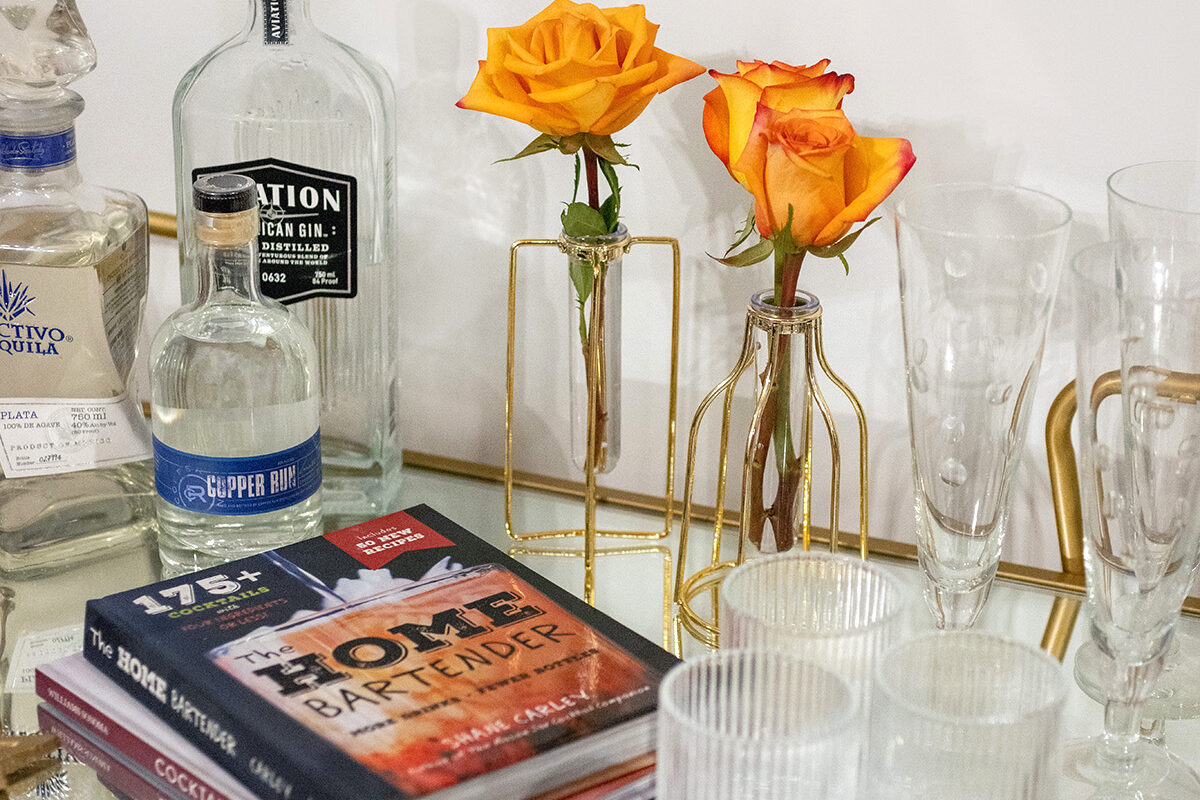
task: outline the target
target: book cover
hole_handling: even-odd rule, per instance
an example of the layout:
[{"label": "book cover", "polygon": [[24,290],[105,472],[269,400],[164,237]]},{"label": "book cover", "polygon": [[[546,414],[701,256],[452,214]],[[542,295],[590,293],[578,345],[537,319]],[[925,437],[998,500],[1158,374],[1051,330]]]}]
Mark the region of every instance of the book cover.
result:
[{"label": "book cover", "polygon": [[236,562],[89,602],[85,624],[86,659],[261,796],[299,800],[478,796],[470,781],[482,775],[507,798],[535,795],[652,750],[657,684],[675,658],[425,506],[419,507]]},{"label": "book cover", "polygon": [[[116,796],[130,800],[179,800],[182,796],[166,790],[130,764],[84,734],[57,714],[48,704],[40,704],[36,711],[40,729],[59,736],[62,753],[92,770],[101,784]],[[44,796],[58,796],[52,787]],[[188,796],[198,800],[208,800],[202,796]]]},{"label": "book cover", "polygon": [[84,659],[81,652],[39,666],[36,671],[35,686],[37,694],[58,718],[66,721],[89,737],[188,796],[202,800],[256,800],[255,796],[168,725],[134,700]]}]

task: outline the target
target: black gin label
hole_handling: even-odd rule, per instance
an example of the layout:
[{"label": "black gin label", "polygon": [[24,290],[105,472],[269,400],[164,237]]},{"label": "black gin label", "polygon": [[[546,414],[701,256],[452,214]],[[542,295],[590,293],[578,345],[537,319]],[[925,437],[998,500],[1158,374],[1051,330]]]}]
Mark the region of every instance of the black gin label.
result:
[{"label": "black gin label", "polygon": [[231,172],[252,177],[258,184],[260,218],[259,245],[259,279],[262,293],[287,305],[313,297],[354,298],[357,294],[357,182],[355,177],[294,164],[277,159],[263,159],[252,161],[193,169],[192,180],[214,173]]},{"label": "black gin label", "polygon": [[262,0],[262,11],[264,43],[268,45],[285,45],[289,43],[288,32],[287,7],[287,0]]}]

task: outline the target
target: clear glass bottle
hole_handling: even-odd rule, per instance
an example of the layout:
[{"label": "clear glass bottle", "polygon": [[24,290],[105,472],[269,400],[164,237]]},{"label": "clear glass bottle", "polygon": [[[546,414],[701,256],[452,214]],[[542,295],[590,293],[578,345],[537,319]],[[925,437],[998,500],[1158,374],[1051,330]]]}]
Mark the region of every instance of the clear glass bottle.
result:
[{"label": "clear glass bottle", "polygon": [[26,577],[77,564],[120,543],[138,542],[154,526],[149,437],[139,403],[127,391],[142,319],[148,281],[146,206],[136,195],[84,184],[75,157],[74,120],[83,109],[83,99],[58,85],[15,93],[13,84],[0,85],[0,575]]},{"label": "clear glass bottle", "polygon": [[319,394],[316,349],[305,326],[283,306],[259,293],[257,262],[258,192],[254,180],[242,175],[216,174],[195,181],[193,268],[199,275],[197,299],[169,315],[155,335],[150,358],[151,402],[160,551],[164,575],[177,575],[288,544],[322,532]]},{"label": "clear glass bottle", "polygon": [[[259,237],[262,293],[282,302],[308,326],[317,344],[322,402],[322,447],[326,517],[373,517],[389,511],[398,488],[401,455],[396,410],[398,388],[393,89],[383,68],[313,27],[306,0],[249,0],[249,17],[241,33],[207,54],[182,79],[173,102],[181,254],[193,248],[189,186],[202,174],[233,171],[253,177],[260,185],[262,226]],[[182,283],[185,301],[196,293],[195,281],[185,268]]]}]

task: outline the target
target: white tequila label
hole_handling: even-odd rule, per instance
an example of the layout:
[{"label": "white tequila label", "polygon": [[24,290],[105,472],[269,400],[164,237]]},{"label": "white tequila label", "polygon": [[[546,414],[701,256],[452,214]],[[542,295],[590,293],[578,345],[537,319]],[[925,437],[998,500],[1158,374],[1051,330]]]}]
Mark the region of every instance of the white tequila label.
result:
[{"label": "white tequila label", "polygon": [[26,633],[19,638],[14,648],[10,666],[5,683],[5,691],[9,693],[32,693],[35,689],[35,671],[38,666],[63,657],[79,652],[83,649],[83,624],[77,624],[41,631]]},{"label": "white tequila label", "polygon": [[125,394],[115,398],[83,399],[12,398],[0,400],[0,467],[7,478],[17,478],[56,474],[149,459],[152,454],[151,436],[139,406]]}]

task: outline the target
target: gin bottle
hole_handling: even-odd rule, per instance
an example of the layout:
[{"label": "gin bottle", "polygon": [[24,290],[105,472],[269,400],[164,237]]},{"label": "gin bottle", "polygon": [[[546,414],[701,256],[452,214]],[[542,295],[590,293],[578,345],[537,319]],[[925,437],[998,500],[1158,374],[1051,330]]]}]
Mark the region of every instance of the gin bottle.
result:
[{"label": "gin bottle", "polygon": [[11,4],[0,17],[0,578],[24,578],[82,563],[88,556],[140,541],[154,527],[149,434],[138,402],[128,391],[148,282],[146,209],[137,195],[86,185],[76,164],[74,122],[84,107],[82,98],[64,86],[94,67],[94,50],[72,2],[29,1]]},{"label": "gin bottle", "polygon": [[260,294],[257,275],[258,191],[253,180],[243,175],[215,174],[195,181],[191,264],[197,275],[197,299],[168,316],[155,336],[150,355],[151,405],[160,554],[164,575],[178,575],[298,541],[322,532],[319,398],[316,349],[306,327],[281,304]]},{"label": "gin bottle", "polygon": [[[326,517],[377,516],[389,510],[398,487],[401,456],[396,415],[398,368],[397,353],[393,90],[386,73],[359,53],[321,33],[310,20],[308,0],[249,0],[248,18],[242,32],[206,55],[184,76],[176,92],[173,113],[182,256],[194,248],[188,187],[201,175],[235,171],[259,182],[261,225],[259,236],[261,293],[284,304],[308,326],[317,345],[322,407],[323,494]],[[185,301],[197,288],[186,268],[181,278]]]}]

